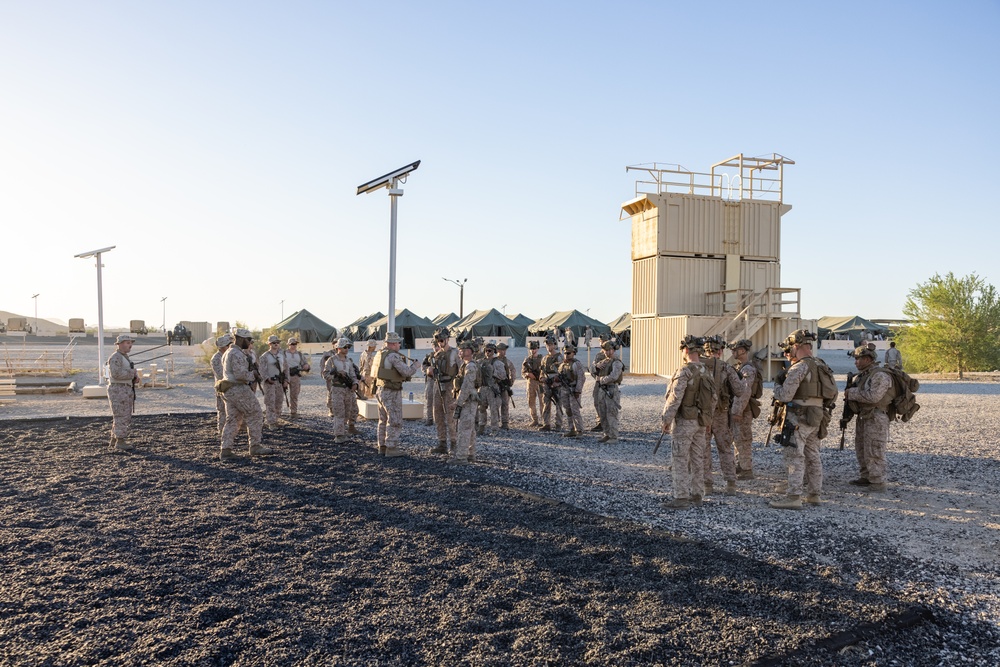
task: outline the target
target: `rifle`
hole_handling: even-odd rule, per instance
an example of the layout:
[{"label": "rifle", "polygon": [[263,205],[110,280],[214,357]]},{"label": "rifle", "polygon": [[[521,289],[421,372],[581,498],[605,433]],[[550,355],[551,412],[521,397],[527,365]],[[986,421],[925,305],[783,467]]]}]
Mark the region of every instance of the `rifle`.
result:
[{"label": "rifle", "polygon": [[615,402],[611,399],[613,399],[611,387],[613,385],[603,385],[598,382],[597,386],[604,392],[608,399],[612,401],[616,408],[620,410],[621,406],[619,402]]},{"label": "rifle", "polygon": [[666,430],[662,430],[660,435],[655,444],[653,452],[654,456],[656,454],[659,448],[664,436],[666,434]]},{"label": "rifle", "polygon": [[767,421],[770,425],[767,437],[765,441],[765,446],[768,446],[771,440],[771,436],[774,426],[779,420],[779,416],[782,406],[776,399],[772,398],[772,410],[770,415],[768,416]]},{"label": "rifle", "polygon": [[271,354],[275,359],[276,365],[278,369],[278,374],[277,379],[282,389],[284,396],[286,405],[290,410],[290,405],[287,384],[287,379],[285,373],[281,367],[281,361],[277,355]]},{"label": "rifle", "polygon": [[513,381],[509,380],[504,380],[498,383],[501,391],[501,396],[505,394],[511,399],[511,404],[512,408],[516,409],[516,405],[513,398],[513,392],[511,386]]},{"label": "rifle", "polygon": [[256,362],[249,356],[247,358],[248,364],[248,368],[253,375],[256,386],[253,390],[253,393],[256,394],[256,388],[260,389],[262,394],[264,394],[263,385],[263,379],[259,372]]},{"label": "rifle", "polygon": [[846,390],[854,386],[854,381],[856,377],[854,373],[848,373],[845,391],[843,410],[842,416],[840,420],[841,435],[839,449],[844,451],[845,445],[846,429],[847,425],[855,415],[854,411],[850,407],[849,403],[846,397]]}]

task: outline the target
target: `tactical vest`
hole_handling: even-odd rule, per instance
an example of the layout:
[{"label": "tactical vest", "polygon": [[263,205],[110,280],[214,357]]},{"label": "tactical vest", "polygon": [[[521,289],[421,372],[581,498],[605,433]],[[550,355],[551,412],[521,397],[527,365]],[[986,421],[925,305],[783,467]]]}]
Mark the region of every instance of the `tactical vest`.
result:
[{"label": "tactical vest", "polygon": [[[454,392],[457,397],[461,391],[462,385],[468,372],[468,367],[470,363],[475,365],[475,361],[470,361],[470,362],[462,364],[453,380]],[[477,390],[482,386],[481,375],[477,367],[477,371],[475,372],[474,385]]]},{"label": "tactical vest", "polygon": [[576,362],[565,361],[560,364],[558,372],[563,379],[563,384],[572,391],[574,391],[578,379],[574,367]]},{"label": "tactical vest", "polygon": [[729,386],[728,375],[725,368],[726,364],[719,358],[712,357],[707,359],[703,363],[707,370],[712,374],[716,389],[717,409],[729,410],[732,393]]},{"label": "tactical vest", "polygon": [[692,362],[685,365],[678,373],[682,373],[686,368],[689,372],[689,380],[679,408],[677,414],[679,418],[691,420],[697,419],[699,415],[698,398],[702,377],[707,371],[705,366],[701,363],[694,363]]},{"label": "tactical vest", "polygon": [[376,377],[378,386],[387,388],[393,390],[401,390],[403,385],[407,378],[398,372],[394,367],[386,368],[384,362],[387,356],[386,353],[399,354],[387,349],[382,349],[377,353],[374,364],[377,369]]},{"label": "tactical vest", "polygon": [[440,382],[447,382],[456,377],[459,371],[459,364],[457,360],[457,353],[452,347],[447,350],[440,350],[434,353],[433,364],[437,377]]},{"label": "tactical vest", "polygon": [[855,413],[864,417],[869,417],[876,409],[885,412],[896,396],[895,386],[890,371],[879,366],[872,365],[862,373],[859,376],[854,386],[864,390],[867,389],[877,373],[885,373],[889,376],[890,384],[883,396],[874,404],[862,404],[855,400],[848,401],[848,405]]},{"label": "tactical vest", "polygon": [[792,401],[801,402],[811,399],[818,399],[822,402],[822,398],[815,358],[809,357],[805,357],[798,363],[804,363],[808,366],[808,371],[805,377],[798,386]]},{"label": "tactical vest", "polygon": [[562,360],[561,355],[557,354],[546,354],[543,358],[541,364],[543,374],[548,375],[553,375],[558,373],[559,366]]},{"label": "tactical vest", "polygon": [[536,355],[535,357],[526,357],[523,363],[522,371],[526,371],[534,374],[539,377],[542,369],[542,357]]},{"label": "tactical vest", "polygon": [[[602,366],[597,366],[597,377],[603,377],[610,376],[614,369],[614,365],[616,362],[622,365],[622,371],[624,370],[623,362],[616,358],[607,359],[607,363]],[[613,383],[620,385],[623,379],[623,372],[621,372],[618,377]]]}]

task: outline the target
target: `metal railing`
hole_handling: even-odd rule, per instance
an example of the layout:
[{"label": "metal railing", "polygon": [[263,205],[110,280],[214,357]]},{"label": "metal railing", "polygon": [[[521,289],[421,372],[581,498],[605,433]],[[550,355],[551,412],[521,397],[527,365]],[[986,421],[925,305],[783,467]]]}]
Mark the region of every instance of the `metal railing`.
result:
[{"label": "metal railing", "polygon": [[[626,171],[641,171],[649,174],[649,178],[636,180],[635,197],[645,194],[663,194],[671,192],[687,194],[699,194],[733,200],[753,199],[782,202],[783,176],[784,165],[796,162],[776,153],[759,157],[746,157],[742,153],[712,165],[710,172],[694,172],[678,164],[662,163],[650,163],[626,166]],[[764,176],[765,172],[777,172],[777,176]]]}]

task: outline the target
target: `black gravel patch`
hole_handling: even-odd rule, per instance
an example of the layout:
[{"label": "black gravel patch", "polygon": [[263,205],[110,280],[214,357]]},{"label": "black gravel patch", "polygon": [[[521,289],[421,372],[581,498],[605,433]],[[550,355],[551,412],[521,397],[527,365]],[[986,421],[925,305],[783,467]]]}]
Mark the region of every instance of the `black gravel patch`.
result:
[{"label": "black gravel patch", "polygon": [[[941,610],[915,610],[880,587],[838,582],[792,566],[778,566],[628,522],[615,521],[495,483],[489,465],[450,467],[431,457],[379,458],[372,447],[373,425],[363,425],[365,444],[333,445],[329,419],[307,418],[264,436],[276,456],[218,462],[214,415],[138,416],[135,425],[137,454],[107,453],[109,418],[7,421],[0,432],[0,660],[3,664],[48,665],[107,664],[537,665],[872,664],[957,664],[996,650],[993,627]],[[897,622],[919,612],[914,623]]]}]

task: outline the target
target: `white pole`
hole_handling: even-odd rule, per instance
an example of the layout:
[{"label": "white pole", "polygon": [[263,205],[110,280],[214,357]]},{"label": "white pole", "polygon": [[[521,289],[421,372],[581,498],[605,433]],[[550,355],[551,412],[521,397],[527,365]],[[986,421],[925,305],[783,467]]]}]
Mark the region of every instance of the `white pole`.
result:
[{"label": "white pole", "polygon": [[389,301],[388,310],[387,332],[391,332],[395,331],[395,292],[396,270],[396,249],[397,227],[397,201],[399,196],[402,196],[403,190],[398,188],[398,179],[393,178],[392,185],[388,191],[391,201],[390,253],[389,266]]},{"label": "white pole", "polygon": [[98,311],[98,385],[103,385],[106,379],[104,371],[104,350],[103,307],[102,284],[102,270],[101,253],[96,253],[97,271]]}]

